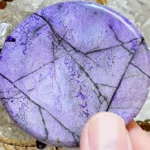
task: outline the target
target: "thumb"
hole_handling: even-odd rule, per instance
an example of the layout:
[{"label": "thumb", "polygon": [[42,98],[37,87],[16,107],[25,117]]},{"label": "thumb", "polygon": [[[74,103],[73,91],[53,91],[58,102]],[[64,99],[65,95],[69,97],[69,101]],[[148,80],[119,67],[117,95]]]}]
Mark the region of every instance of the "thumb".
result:
[{"label": "thumb", "polygon": [[93,116],[87,123],[83,130],[81,137],[80,146],[80,150],[132,150],[132,147],[130,139],[127,131],[125,125],[124,121],[120,117],[116,115],[111,113],[106,112],[104,113],[99,113]]}]

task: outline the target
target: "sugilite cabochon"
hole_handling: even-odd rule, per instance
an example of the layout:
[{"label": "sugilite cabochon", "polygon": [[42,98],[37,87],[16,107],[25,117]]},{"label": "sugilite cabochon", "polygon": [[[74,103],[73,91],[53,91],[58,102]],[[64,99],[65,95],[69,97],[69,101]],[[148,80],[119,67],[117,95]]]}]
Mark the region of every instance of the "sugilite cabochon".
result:
[{"label": "sugilite cabochon", "polygon": [[121,15],[105,6],[84,2],[63,2],[47,7],[28,17],[19,25],[7,39],[0,55],[0,98],[5,108],[16,123],[24,130],[39,140],[58,146],[67,146],[71,147],[78,146],[80,137],[83,127],[89,118],[97,112],[108,111],[117,114],[123,118],[127,124],[137,115],[144,103],[147,97],[150,83],[150,53],[145,43],[144,39],[137,29],[125,18]]}]

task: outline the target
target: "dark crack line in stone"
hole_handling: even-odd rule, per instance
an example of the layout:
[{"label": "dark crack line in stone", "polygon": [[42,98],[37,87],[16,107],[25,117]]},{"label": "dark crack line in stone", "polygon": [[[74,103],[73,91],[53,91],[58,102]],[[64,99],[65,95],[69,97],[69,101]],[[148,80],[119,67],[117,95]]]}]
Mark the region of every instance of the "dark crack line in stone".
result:
[{"label": "dark crack line in stone", "polygon": [[[60,36],[58,33],[57,34],[53,27],[51,23],[47,21],[48,20],[46,18],[35,13],[33,13],[43,19],[46,23],[47,22],[47,23],[49,26],[52,32],[58,41],[59,44],[61,44],[61,45],[68,54],[70,55],[63,45],[61,43],[63,41],[72,48],[75,52],[79,52],[83,54],[83,55],[87,55],[86,54],[82,52],[79,50],[78,50],[67,41],[63,38],[61,37]],[[93,81],[93,84],[96,88],[98,92],[98,95],[96,94],[98,97],[100,103],[100,107],[101,107],[101,103],[100,98],[102,96],[106,102],[108,106],[108,103],[107,98],[100,93],[99,88]],[[80,69],[84,72],[86,70],[82,70],[85,68],[81,67]],[[88,73],[87,72],[85,73],[88,78],[87,74],[88,76]],[[74,58],[73,58],[76,62],[77,63],[78,63]],[[92,81],[92,80],[90,77],[91,81]],[[79,63],[78,65],[80,65]]]},{"label": "dark crack line in stone", "polygon": [[99,84],[99,85],[108,87],[113,88],[118,88],[116,87],[105,84]]},{"label": "dark crack line in stone", "polygon": [[57,58],[56,59],[51,61],[47,63],[35,70],[21,77],[14,81],[14,83],[32,74],[38,71],[44,67],[50,64],[53,64],[54,62],[62,57],[65,57],[63,56]]},{"label": "dark crack line in stone", "polygon": [[[51,23],[44,17],[38,14],[35,13],[33,14],[43,19],[49,26],[52,32],[55,36],[57,39],[59,44],[63,41],[72,48],[75,52],[80,53],[84,55],[87,55],[93,53],[93,51],[91,52],[84,53],[77,49],[73,46],[67,41],[63,38],[65,37],[62,38],[58,33],[57,34],[53,27]],[[110,25],[108,25],[113,32],[116,38],[121,44],[121,45],[114,46],[117,47],[122,46],[123,48],[127,50],[130,54],[135,54],[133,53],[124,46],[124,44],[130,43],[131,42],[135,40],[139,40],[139,38],[136,38],[127,42],[124,43],[119,40],[113,29]],[[104,96],[105,101],[106,99],[107,104],[108,104],[107,100]],[[107,48],[107,50],[110,49],[112,48]],[[99,90],[98,91],[99,93]]]},{"label": "dark crack line in stone", "polygon": [[47,113],[55,119],[62,127],[71,133],[76,143],[76,145],[78,145],[78,141],[77,143],[75,136],[80,137],[74,133],[64,125],[55,117],[49,112],[48,111],[44,109]]},{"label": "dark crack line in stone", "polygon": [[45,135],[46,135],[44,140],[45,142],[48,138],[48,134],[49,135],[48,131],[46,127],[46,123],[42,112],[41,107],[39,107],[39,110],[43,124],[45,131]]},{"label": "dark crack line in stone", "polygon": [[[101,67],[100,65],[87,55],[86,55],[82,52],[78,50],[75,49],[77,48],[69,47],[73,50],[68,51],[68,52],[75,51],[73,52],[79,53],[83,56],[87,58],[92,62],[98,66]],[[63,45],[60,43],[63,42],[63,40],[60,41],[62,42],[60,42],[56,41],[55,37],[53,37],[54,41],[59,44],[58,45],[58,46]],[[65,35],[63,38],[64,39]],[[64,42],[65,42],[66,41],[64,41]],[[69,46],[70,46],[70,45],[69,44]]]},{"label": "dark crack line in stone", "polygon": [[13,99],[13,100],[17,100],[23,98],[23,96],[21,96],[17,98],[12,97],[8,98],[4,97],[0,98],[2,101]]},{"label": "dark crack line in stone", "polygon": [[113,101],[114,97],[115,97],[117,92],[120,87],[125,75],[127,70],[133,59],[135,55],[133,55],[126,68],[123,74],[121,79],[120,80],[116,89],[112,97],[106,110],[107,111],[109,111],[109,109]]},{"label": "dark crack line in stone", "polygon": [[86,57],[93,62],[93,63],[99,67],[101,67],[99,64],[87,55],[85,55],[81,54]]},{"label": "dark crack line in stone", "polygon": [[[119,39],[112,26],[110,25],[108,25],[113,32],[118,42],[120,42],[123,48],[125,49],[130,53],[134,55],[135,53],[130,51],[129,49],[125,47],[123,42],[120,40]],[[141,38],[136,38],[135,40],[140,40],[141,41],[140,42],[138,46],[143,44],[145,47],[145,49],[149,51],[146,45],[146,43],[144,37],[143,37],[140,39]],[[129,43],[134,41],[134,40],[134,39],[130,41]]]},{"label": "dark crack line in stone", "polygon": [[[56,59],[43,65],[44,65],[33,71],[33,72],[29,73],[30,74],[25,75],[14,81],[14,82],[16,82],[28,76],[29,75],[36,72],[37,71],[41,69],[47,65],[51,63],[54,63],[55,60],[57,60],[59,58]],[[40,16],[38,14],[34,14],[37,15],[39,18]],[[46,19],[44,19],[44,17],[42,19],[44,19],[46,21],[46,23],[49,23],[46,21]],[[61,38],[59,42],[62,40]],[[52,31],[54,30],[51,29]],[[55,36],[57,36],[56,34]],[[42,26],[43,27],[44,25]],[[42,17],[42,16],[41,17]],[[48,24],[49,25],[49,24]],[[40,27],[41,28],[41,27]],[[54,32],[55,33],[55,32]]]},{"label": "dark crack line in stone", "polygon": [[45,75],[42,77],[40,77],[40,78],[37,82],[39,85],[40,83],[41,82],[46,79],[46,78],[50,76],[53,66],[50,68],[49,69],[49,70],[47,74],[43,74]]},{"label": "dark crack line in stone", "polygon": [[78,141],[80,141],[80,137],[78,137],[74,135],[75,140],[76,138],[76,144],[77,142],[76,146],[79,147],[80,146]]},{"label": "dark crack line in stone", "polygon": [[[123,48],[127,49],[126,48],[126,47],[124,45],[136,40],[139,40],[139,38],[135,38],[135,39],[129,41],[121,44],[110,47],[96,50],[87,52],[84,54],[87,55],[99,52],[112,49],[115,48],[122,46],[124,46]],[[129,51],[129,50],[128,49],[128,51]],[[130,51],[130,53],[131,53],[131,52]],[[132,54],[133,54],[133,53],[132,52]]]},{"label": "dark crack line in stone", "polygon": [[[74,57],[70,55],[66,48],[64,47],[64,45],[61,45],[68,55],[77,63],[78,66],[84,73],[89,79],[92,83],[95,86],[95,84],[89,75],[88,74],[84,69],[77,61]],[[98,91],[99,95],[98,96],[96,92],[94,92],[97,95],[100,104],[99,107],[101,107],[101,104],[102,104],[100,100],[100,96],[102,96],[100,95],[101,94],[100,92],[99,89],[96,90]],[[96,88],[96,87],[95,87]],[[104,98],[105,99],[105,98]],[[87,111],[88,111],[88,110]]]},{"label": "dark crack line in stone", "polygon": [[[127,42],[123,42],[119,40],[119,39],[115,33],[113,29],[107,22],[103,20],[110,28],[114,33],[116,38],[121,44],[119,45],[114,46],[106,48],[93,51],[90,51],[84,54],[87,55],[97,52],[100,52],[106,50],[113,49],[111,48],[116,48],[121,46],[129,52],[129,53],[133,54],[135,53],[133,53],[128,49],[124,46],[124,45],[129,43],[135,40],[139,40],[139,38],[136,38]],[[90,10],[86,7],[84,6],[79,5],[81,6],[79,7],[82,7],[86,9],[87,10],[88,9],[89,11],[93,11],[92,12],[94,11]],[[94,12],[94,13],[95,13],[96,12]]]},{"label": "dark crack line in stone", "polygon": [[43,19],[49,26],[53,34],[54,34],[58,41],[58,45],[59,44],[63,41],[68,45],[76,52],[84,54],[83,52],[77,49],[67,41],[64,39],[65,35],[62,37],[55,31],[51,23],[44,17],[38,14],[34,13],[33,14]]},{"label": "dark crack line in stone", "polygon": [[14,81],[14,83],[32,74],[38,71],[44,67],[50,64],[54,63],[55,60],[53,60],[47,63],[35,70],[21,77]]},{"label": "dark crack line in stone", "polygon": [[[76,58],[74,58],[68,53],[72,51],[67,51],[63,44],[60,43],[62,42],[58,43],[58,46],[64,47],[63,48],[70,57],[77,63],[79,64],[77,65],[81,65],[74,59]],[[97,99],[99,99],[101,95],[97,97],[99,98]],[[55,42],[57,43],[58,41],[57,42],[55,38]],[[52,38],[54,39],[55,37]],[[57,37],[56,36],[56,38],[57,38]],[[72,47],[71,46],[71,48],[72,48]],[[90,58],[89,57],[89,59],[90,59]],[[95,62],[94,61],[94,63],[95,63]],[[83,67],[82,66],[82,68],[83,68]],[[87,76],[87,75],[86,74],[86,76]],[[96,93],[96,95],[97,95],[97,94]],[[101,103],[101,102],[100,101],[100,103]]]},{"label": "dark crack line in stone", "polygon": [[36,13],[32,13],[35,15],[39,17],[45,21],[49,26],[51,30],[58,40],[60,43],[62,40],[63,39],[59,36],[58,35],[55,31],[52,25],[48,22],[46,18]]},{"label": "dark crack line in stone", "polygon": [[[116,94],[122,82],[122,80],[123,80],[127,70],[133,59],[135,55],[135,53],[132,53],[129,49],[125,47],[123,42],[119,40],[119,39],[114,30],[112,26],[111,28],[111,25],[108,25],[109,27],[113,32],[115,36],[117,41],[121,43],[122,47],[128,51],[129,53],[133,55],[129,63],[128,62],[128,66],[127,66],[123,75],[116,89],[116,90],[113,95],[107,108],[106,111],[108,111]],[[143,42],[143,38],[142,37],[141,42]],[[130,42],[129,41],[129,43],[130,43]]]},{"label": "dark crack line in stone", "polygon": [[[73,133],[72,135],[75,141],[77,147],[78,145],[79,147],[79,144],[77,140],[76,141],[76,137]],[[78,136],[77,136],[78,138],[80,137]]]},{"label": "dark crack line in stone", "polygon": [[27,93],[32,91],[36,88],[32,88],[28,90]]},{"label": "dark crack line in stone", "polygon": [[101,95],[102,96],[108,105],[108,103],[107,98],[101,94],[100,90],[99,92],[99,87],[97,85],[92,79],[89,74],[85,71],[84,67],[79,64],[81,63],[77,63],[79,62],[72,56],[67,52],[66,48],[62,45],[61,45],[71,58],[76,62],[79,67],[84,73],[94,86],[96,89],[98,93],[98,96],[96,92],[95,93],[97,96],[101,107],[102,102],[100,100]]},{"label": "dark crack line in stone", "polygon": [[[77,53],[79,53],[85,56],[91,60],[92,62],[97,64],[98,65],[95,61],[94,61],[88,56],[86,56],[86,53],[85,53],[80,50],[79,50],[72,45],[67,41],[64,39],[65,35],[62,37],[55,31],[52,25],[52,23],[51,25],[49,21],[48,23],[48,20],[44,17],[35,13],[33,14],[43,19],[49,26],[53,34],[54,34],[58,41],[58,45],[63,41],[68,45]],[[54,36],[53,39],[55,40]]]},{"label": "dark crack line in stone", "polygon": [[71,58],[75,60],[74,61],[78,64],[80,68],[90,80],[93,84],[96,89],[97,89],[98,93],[99,93],[98,98],[100,102],[101,105],[101,102],[99,98],[101,97],[99,96],[103,96],[103,97],[107,104],[108,104],[107,99],[107,98],[100,93],[99,88],[96,84],[95,82],[94,84],[94,82],[88,74],[84,69],[76,60],[76,59],[71,56],[66,49],[61,43],[63,41],[68,45],[76,52],[82,53],[84,55],[86,54],[77,49],[73,46],[67,41],[63,38],[57,33],[56,32],[53,27],[50,23],[51,22],[48,22],[46,18],[42,16],[35,13],[34,12],[35,15],[40,17],[41,18],[46,22],[47,22],[48,26],[49,25],[52,32],[55,36],[58,41],[59,45],[60,43],[61,45]]},{"label": "dark crack line in stone", "polygon": [[[78,50],[74,47],[68,42],[63,38],[60,37],[56,32],[53,27],[50,23],[51,22],[46,21],[48,20],[44,18],[44,17],[37,14],[34,15],[36,15],[43,19],[43,20],[47,22],[48,26],[49,25],[53,35],[57,38],[55,39],[53,36],[53,38],[55,41],[56,43],[56,39],[59,41],[57,42],[59,46],[60,44],[68,54],[70,57],[70,55],[66,49],[61,43],[63,41],[68,45],[76,52],[81,52],[82,54],[82,52]],[[101,105],[101,102],[99,98],[101,97],[99,96],[102,96],[99,91],[99,89],[97,89],[99,93],[98,98]],[[73,58],[76,62],[77,63],[78,63],[74,58]],[[95,87],[95,84],[93,81],[94,85]],[[96,88],[98,88],[97,85]],[[86,75],[88,78],[87,74]],[[72,56],[71,57],[72,59]],[[92,82],[92,79],[91,80]],[[105,100],[105,97],[104,98]]]},{"label": "dark crack line in stone", "polygon": [[[8,100],[13,98],[19,94],[21,92],[18,91],[17,93],[12,96],[7,98],[8,97],[0,97],[1,100],[6,100],[4,99]],[[16,98],[14,99],[18,99],[20,98]]]},{"label": "dark crack line in stone", "polygon": [[101,106],[102,102],[100,100],[101,95],[104,99],[104,102],[105,100],[108,105],[108,103],[107,98],[101,94],[100,90],[96,83],[94,82],[90,76],[80,64],[79,65],[81,66],[79,66],[81,70],[82,70],[92,83],[96,89],[98,93],[98,95],[97,95]]},{"label": "dark crack line in stone", "polygon": [[[87,58],[95,64],[100,67],[101,67],[101,66],[87,55],[86,55],[82,52],[78,50],[75,49],[77,48],[74,48],[71,46],[71,49],[74,49],[69,51],[67,52],[76,51],[74,52],[79,53],[83,56]],[[56,38],[58,37],[54,37],[52,33],[53,40],[57,43],[58,43],[58,47],[63,44],[60,44],[64,41],[66,44],[66,41],[63,40],[65,36],[65,34],[63,37],[61,41],[57,41]],[[72,44],[68,45],[70,46]],[[59,36],[59,35],[58,34],[58,36]],[[61,37],[60,36],[60,38],[61,38]]]},{"label": "dark crack line in stone", "polygon": [[[31,99],[29,96],[20,89],[8,78],[2,74],[0,72],[0,76],[1,76],[10,83],[17,89],[31,102],[37,106],[44,110],[53,118],[64,128],[68,131],[73,135],[76,135],[78,138],[79,136],[74,133],[64,125],[55,117],[48,111],[44,108],[42,107],[38,104],[32,100]],[[79,144],[78,143],[76,140],[75,138],[75,142],[77,142],[77,143],[75,144]]]},{"label": "dark crack line in stone", "polygon": [[[112,26],[110,25],[108,25],[112,32],[113,32],[116,39],[120,44],[121,42],[121,46],[129,52],[129,53],[134,54],[134,53],[129,50],[129,49],[125,47],[123,42],[120,40],[119,39]],[[130,42],[129,41],[129,43],[130,43]]]},{"label": "dark crack line in stone", "polygon": [[141,69],[137,66],[135,64],[131,63],[131,65],[132,65],[145,75],[150,79],[150,76],[147,74]]},{"label": "dark crack line in stone", "polygon": [[47,25],[45,24],[41,26],[34,31],[33,32],[33,38],[34,38],[36,33],[45,26]]},{"label": "dark crack line in stone", "polygon": [[129,52],[129,53],[134,54],[134,53],[127,49],[124,45],[125,44],[127,44],[135,40],[139,40],[139,38],[136,38],[127,42],[124,43],[119,40],[115,33],[114,31],[114,33],[116,37],[116,39],[122,44],[111,47],[103,49],[92,51],[87,52],[85,53],[80,50],[79,50],[73,46],[67,41],[58,34],[54,29],[51,23],[49,22],[48,21],[46,18],[38,14],[34,13],[34,15],[38,16],[44,20],[50,27],[51,30],[58,40],[60,42],[64,41],[64,42],[72,48],[75,52],[80,53],[84,55],[86,55],[97,52],[105,50],[108,50],[112,48],[120,47],[121,46]]},{"label": "dark crack line in stone", "polygon": [[[146,45],[145,40],[143,37],[140,39],[141,38],[136,38],[127,42],[122,42],[122,44],[121,45],[117,45],[117,46],[103,49],[101,50],[107,50],[113,48],[118,47],[123,45],[124,47],[124,44],[127,44],[135,40],[141,40],[141,41],[140,46],[142,44]],[[95,15],[95,11],[92,10],[87,7],[80,4],[77,4],[81,7],[84,8],[89,11],[93,12]],[[104,19],[103,21],[109,26],[110,26]],[[94,52],[97,52],[102,51],[100,50],[96,51]],[[149,51],[148,47],[145,49]],[[130,53],[132,53],[131,50]],[[121,41],[120,40],[120,42],[121,42]],[[125,48],[126,48],[126,47],[125,46]]]}]

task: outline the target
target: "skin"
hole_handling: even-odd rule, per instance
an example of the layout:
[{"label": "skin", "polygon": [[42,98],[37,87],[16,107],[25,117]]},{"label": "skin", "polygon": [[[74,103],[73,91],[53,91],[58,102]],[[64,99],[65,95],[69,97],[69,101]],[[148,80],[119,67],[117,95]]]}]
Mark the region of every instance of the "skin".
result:
[{"label": "skin", "polygon": [[87,122],[87,123],[84,128],[81,137],[80,146],[80,150],[150,150],[150,138],[148,134],[140,128],[136,122],[135,121],[131,121],[129,125],[126,128],[124,121],[118,116],[114,114],[110,113],[99,113],[95,115]]}]

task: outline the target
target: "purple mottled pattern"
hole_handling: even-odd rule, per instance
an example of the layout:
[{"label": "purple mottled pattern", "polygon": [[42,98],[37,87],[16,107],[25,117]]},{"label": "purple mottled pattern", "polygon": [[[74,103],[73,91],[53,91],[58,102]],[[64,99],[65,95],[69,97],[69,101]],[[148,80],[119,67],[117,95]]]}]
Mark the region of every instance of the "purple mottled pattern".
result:
[{"label": "purple mottled pattern", "polygon": [[145,43],[144,39],[134,26],[125,18],[107,7],[98,4],[79,2],[66,2],[53,5],[33,14],[24,20],[13,32],[7,39],[0,55],[0,97],[6,109],[10,115],[19,126],[28,133],[32,135],[39,140],[58,146],[62,146],[75,147],[79,145],[79,141],[82,129],[89,118],[94,114],[98,112],[107,111],[115,113],[122,117],[128,124],[138,113],[146,100],[150,83],[150,53]]}]

